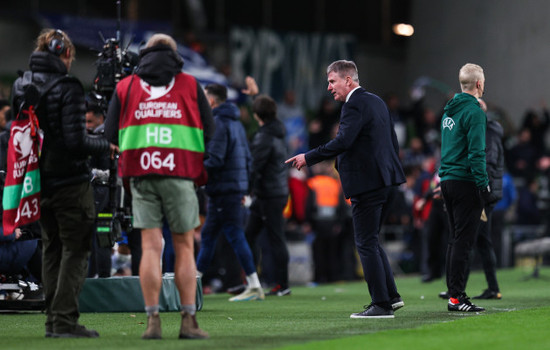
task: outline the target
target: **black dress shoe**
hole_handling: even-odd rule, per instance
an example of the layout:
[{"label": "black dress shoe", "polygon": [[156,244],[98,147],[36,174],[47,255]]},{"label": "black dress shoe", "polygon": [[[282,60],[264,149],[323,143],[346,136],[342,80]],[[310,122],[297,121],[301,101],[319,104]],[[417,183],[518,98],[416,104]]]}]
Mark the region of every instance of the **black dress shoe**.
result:
[{"label": "black dress shoe", "polygon": [[405,305],[403,301],[400,297],[394,297],[396,298],[392,298],[390,301],[393,311],[395,311],[401,308]]},{"label": "black dress shoe", "polygon": [[477,296],[473,297],[473,299],[500,299],[502,298],[502,294],[499,292],[492,291],[488,289],[486,289],[482,294]]},{"label": "black dress shoe", "polygon": [[385,309],[379,306],[374,304],[369,304],[371,305],[366,306],[364,311],[358,313],[354,313],[350,315],[350,318],[373,318],[371,319],[380,318],[394,318],[394,313],[393,309]]}]

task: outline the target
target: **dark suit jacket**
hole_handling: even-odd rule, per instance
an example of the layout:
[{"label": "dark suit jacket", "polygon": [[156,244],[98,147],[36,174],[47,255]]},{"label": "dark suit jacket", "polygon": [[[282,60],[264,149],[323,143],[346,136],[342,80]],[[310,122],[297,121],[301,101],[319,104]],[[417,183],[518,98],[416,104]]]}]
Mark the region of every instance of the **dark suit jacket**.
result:
[{"label": "dark suit jacket", "polygon": [[358,88],[353,93],[348,101],[342,107],[338,134],[333,140],[306,153],[305,158],[308,166],[337,156],[337,169],[340,175],[344,193],[347,198],[366,192],[384,187],[405,183],[405,176],[398,156],[399,150],[393,123],[385,103],[377,96],[368,92],[362,88]]}]

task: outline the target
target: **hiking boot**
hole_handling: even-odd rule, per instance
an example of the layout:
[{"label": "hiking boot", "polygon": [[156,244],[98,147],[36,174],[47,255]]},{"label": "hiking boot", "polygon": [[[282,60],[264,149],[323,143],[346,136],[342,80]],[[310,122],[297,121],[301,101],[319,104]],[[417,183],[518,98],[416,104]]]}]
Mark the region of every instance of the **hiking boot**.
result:
[{"label": "hiking boot", "polygon": [[463,297],[457,298],[452,298],[454,297],[449,298],[448,305],[448,311],[469,312],[481,312],[486,310],[482,307],[480,307],[475,305],[470,302],[468,297],[464,295]]},{"label": "hiking boot", "polygon": [[439,297],[443,299],[449,299],[450,297],[450,295],[448,291],[443,291],[438,294]]},{"label": "hiking boot", "polygon": [[492,291],[488,289],[485,289],[482,294],[477,296],[475,296],[471,299],[501,299],[502,297],[501,293],[499,292]]},{"label": "hiking boot", "polygon": [[51,334],[51,337],[56,338],[98,338],[99,336],[98,332],[94,330],[90,329],[88,329],[82,325],[78,324],[77,324],[73,330],[68,332],[55,332]]},{"label": "hiking boot", "polygon": [[266,294],[269,296],[286,296],[291,294],[291,292],[290,288],[284,288],[279,285],[278,285],[273,288]]},{"label": "hiking boot", "polygon": [[403,301],[400,297],[394,297],[396,298],[392,298],[390,301],[392,308],[393,311],[395,311],[401,308],[405,305]]},{"label": "hiking boot", "polygon": [[265,298],[264,292],[262,288],[260,287],[258,288],[246,288],[245,291],[240,294],[229,299],[229,301],[241,301],[260,300],[264,300]]},{"label": "hiking boot", "polygon": [[349,318],[373,318],[371,319],[380,318],[394,318],[394,311],[391,309],[385,309],[380,306],[370,303],[372,304],[364,306],[365,310],[361,312],[351,314]]},{"label": "hiking boot", "polygon": [[182,319],[179,336],[180,339],[204,339],[209,338],[208,333],[199,328],[198,324],[196,320],[195,315],[192,315],[186,312],[181,312]]},{"label": "hiking boot", "polygon": [[147,326],[146,331],[142,334],[142,339],[162,339],[161,322],[160,317],[161,316],[157,313],[147,317]]}]

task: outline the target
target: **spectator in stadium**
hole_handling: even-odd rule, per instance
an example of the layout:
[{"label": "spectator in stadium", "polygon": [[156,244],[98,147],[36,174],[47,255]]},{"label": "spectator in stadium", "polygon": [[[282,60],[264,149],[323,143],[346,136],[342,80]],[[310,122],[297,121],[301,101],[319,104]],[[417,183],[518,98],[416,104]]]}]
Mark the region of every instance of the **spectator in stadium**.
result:
[{"label": "spectator in stadium", "polygon": [[10,102],[4,99],[0,99],[0,132],[6,129],[7,124],[10,119],[10,112],[11,108],[9,103]]},{"label": "spectator in stadium", "polygon": [[444,208],[439,181],[440,181],[439,174],[435,173],[431,179],[429,188],[424,194],[423,198],[416,203],[417,208],[420,207],[425,208],[429,205],[428,216],[423,229],[425,241],[425,255],[424,253],[425,272],[422,278],[422,282],[429,282],[442,277],[445,264],[444,251],[449,233],[448,226],[448,219]]},{"label": "spectator in stadium", "polygon": [[517,139],[517,143],[508,150],[505,159],[511,175],[524,181],[528,181],[536,177],[537,173],[537,169],[536,166],[541,154],[541,150],[537,149],[533,142],[530,128],[523,128],[518,132]]},{"label": "spectator in stadium", "polygon": [[308,143],[308,130],[306,116],[304,110],[296,101],[296,92],[291,89],[285,90],[283,101],[277,105],[277,115],[279,120],[283,123],[286,130],[285,138],[287,143],[288,151],[291,154],[296,154],[307,149]]},{"label": "spectator in stadium", "polygon": [[308,128],[309,134],[309,148],[311,149],[330,141],[333,127],[338,123],[339,111],[339,105],[328,96],[324,96],[321,100],[319,108],[313,120],[309,124]]},{"label": "spectator in stadium", "polygon": [[502,198],[495,206],[492,213],[491,232],[491,237],[495,251],[498,267],[503,267],[502,244],[502,234],[506,221],[506,217],[509,210],[515,203],[517,199],[517,192],[514,184],[513,179],[509,173],[504,172],[502,182]]},{"label": "spectator in stadium", "polygon": [[324,283],[336,281],[340,279],[340,274],[339,269],[341,265],[339,250],[339,246],[340,236],[344,222],[346,218],[345,212],[347,207],[338,177],[334,169],[334,164],[329,161],[325,161],[312,166],[312,171],[314,175],[307,180],[307,184],[309,188],[309,193],[307,197],[306,216],[315,235],[312,247],[315,271],[314,280],[317,283]]},{"label": "spectator in stadium", "polygon": [[[0,274],[9,275],[21,275],[26,279],[41,284],[42,280],[42,260],[41,246],[36,236],[41,234],[39,232],[40,229],[38,225],[29,225],[24,228],[17,228],[13,234],[5,235],[0,227]],[[29,230],[38,231],[37,234]],[[27,237],[23,236],[25,232]]]},{"label": "spectator in stadium", "polygon": [[310,166],[327,159],[337,157],[337,165],[346,198],[351,198],[356,245],[362,264],[372,301],[362,312],[352,314],[350,318],[394,318],[394,311],[404,305],[396,287],[392,270],[387,257],[379,242],[380,227],[386,216],[386,205],[391,188],[405,182],[405,176],[398,157],[399,148],[392,120],[385,104],[379,97],[368,92],[360,86],[357,68],[354,62],[341,60],[329,65],[327,69],[328,90],[333,94],[335,100],[345,102],[342,108],[339,130],[334,139],[306,153],[301,153],[285,161],[299,169]]},{"label": "spectator in stadium", "polygon": [[522,128],[529,129],[531,136],[531,142],[539,152],[539,156],[542,156],[546,150],[546,145],[545,140],[546,134],[550,126],[550,114],[545,103],[542,103],[542,116],[534,109],[530,109],[526,111],[524,117],[523,116]]}]

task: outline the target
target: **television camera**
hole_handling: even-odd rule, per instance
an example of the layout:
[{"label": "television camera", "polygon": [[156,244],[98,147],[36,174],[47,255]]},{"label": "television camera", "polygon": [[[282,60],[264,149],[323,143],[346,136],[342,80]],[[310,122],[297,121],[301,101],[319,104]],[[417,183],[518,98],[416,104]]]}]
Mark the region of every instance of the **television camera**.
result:
[{"label": "television camera", "polygon": [[[118,82],[125,77],[133,73],[139,62],[138,54],[129,50],[132,39],[123,49],[120,37],[121,7],[121,1],[117,0],[117,26],[116,37],[105,39],[103,34],[99,32],[103,45],[96,61],[97,72],[93,84],[93,94],[104,115],[107,113],[110,100]],[[107,207],[96,215],[96,231],[99,247],[112,247],[115,242],[122,240],[122,230],[128,231],[132,230],[132,219],[130,205],[126,205],[124,189],[117,175],[118,155],[111,161],[109,171],[94,170],[92,182],[94,186],[104,186],[108,188],[109,194],[109,199]]]},{"label": "television camera", "polygon": [[126,47],[122,48],[120,29],[121,15],[120,16],[121,6],[121,1],[117,0],[117,28],[115,38],[110,38],[106,39],[100,31],[99,36],[103,43],[102,49],[98,54],[98,58],[95,63],[96,67],[96,75],[93,82],[93,92],[101,97],[101,106],[103,111],[106,112],[108,108],[108,104],[118,82],[125,77],[133,73],[139,62],[139,57],[137,53],[129,50],[129,47],[133,40],[129,41]]}]

